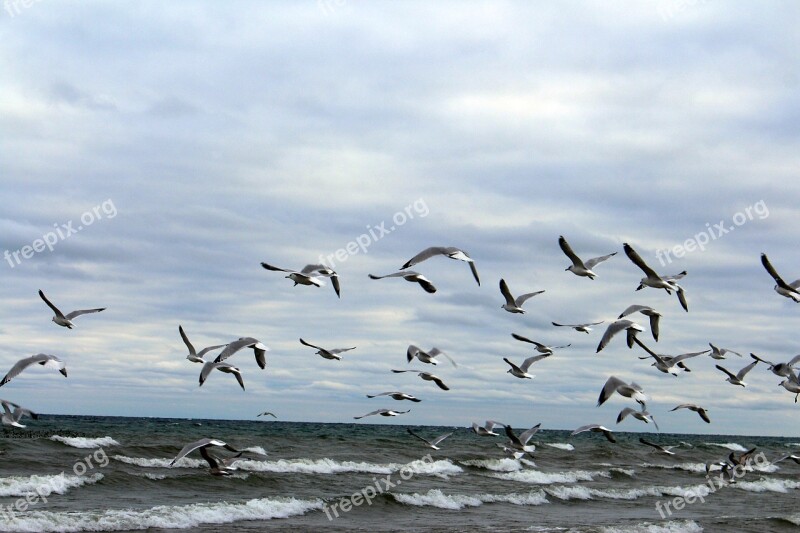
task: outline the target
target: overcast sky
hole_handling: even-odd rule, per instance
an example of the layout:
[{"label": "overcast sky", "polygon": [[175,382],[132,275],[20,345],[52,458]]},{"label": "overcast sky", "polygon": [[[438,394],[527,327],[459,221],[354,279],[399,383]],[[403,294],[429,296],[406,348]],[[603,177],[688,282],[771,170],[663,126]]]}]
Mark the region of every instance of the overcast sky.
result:
[{"label": "overcast sky", "polygon": [[[800,120],[800,5],[794,3],[663,0],[619,2],[370,2],[343,0],[284,2],[36,2],[6,1],[0,18],[1,252],[0,374],[22,357],[44,351],[66,360],[69,378],[45,368],[30,368],[0,390],[0,396],[44,413],[252,419],[266,409],[283,420],[341,422],[381,407],[412,409],[404,417],[364,422],[461,425],[491,419],[528,427],[567,429],[594,422],[614,426],[618,411],[633,402],[618,396],[596,408],[597,395],[610,374],[643,385],[662,432],[797,435],[798,404],[762,364],[749,373],[746,388],[731,386],[714,364],[738,371],[754,353],[778,362],[797,354],[800,305],[778,295],[758,256],[765,251],[787,282],[799,277]],[[698,356],[678,378],[658,372],[620,337],[598,355],[594,351],[606,324],[586,334],[549,324],[611,320],[633,303],[652,305],[663,314],[660,341],[642,333],[641,340],[664,355],[703,350],[711,343],[743,353],[722,362]],[[247,389],[243,393],[232,376],[216,372],[198,388],[200,365],[186,361],[179,323],[198,348],[252,335],[271,348],[266,371],[258,369],[250,351],[229,359],[241,369]],[[483,283],[476,285],[466,264],[439,256],[415,266],[439,288],[434,295],[399,279],[371,281],[366,274],[389,274],[422,249],[434,245],[462,247],[474,258]],[[621,251],[627,241],[662,275],[684,271],[689,313],[662,290],[634,291],[643,274]],[[341,279],[341,300],[330,287],[299,286],[258,264],[263,261],[294,270],[329,256]],[[389,369],[432,368],[404,358],[408,344],[444,349],[459,365],[433,368],[452,390]],[[572,344],[533,366],[533,381],[507,375],[503,356],[519,362],[533,353],[512,331],[548,344]],[[617,251],[591,281],[564,271],[570,262],[557,246],[562,234],[585,259]],[[103,313],[78,318],[72,331],[53,324],[39,289],[64,311],[107,306]],[[525,304],[526,315],[501,310],[500,277],[517,293],[547,290]],[[299,337],[328,348],[357,346],[339,361],[324,360],[298,342]],[[422,404],[365,398],[365,394],[398,390],[416,394]],[[706,425],[693,412],[668,410],[686,401],[706,406],[713,423]],[[653,430],[630,418],[617,430]]]}]

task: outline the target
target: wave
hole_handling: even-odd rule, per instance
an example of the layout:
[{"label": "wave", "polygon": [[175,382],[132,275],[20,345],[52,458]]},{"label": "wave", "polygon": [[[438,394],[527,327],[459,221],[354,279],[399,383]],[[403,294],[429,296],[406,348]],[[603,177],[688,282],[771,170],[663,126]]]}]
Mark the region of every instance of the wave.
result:
[{"label": "wave", "polygon": [[[159,458],[145,458],[129,457],[121,455],[114,455],[111,459],[127,464],[148,468],[170,468],[171,459]],[[185,457],[175,463],[175,467],[188,468],[197,468],[208,467],[208,463],[203,460],[199,460]]]},{"label": "wave", "polygon": [[267,456],[268,454],[264,448],[259,446],[256,446],[252,447],[246,448],[242,451],[248,452],[255,453],[260,455]]},{"label": "wave", "polygon": [[697,522],[690,520],[684,521],[672,521],[660,522],[656,524],[645,522],[630,526],[619,526],[601,527],[600,531],[604,533],[698,533],[704,530]]},{"label": "wave", "polygon": [[568,443],[545,443],[545,445],[551,447],[567,451],[573,451],[575,450],[574,446]]},{"label": "wave", "polygon": [[544,489],[546,494],[562,500],[591,500],[596,498],[618,500],[634,500],[644,497],[679,496],[684,497],[688,494],[705,497],[711,492],[707,485],[697,485],[689,487],[673,486],[652,486],[639,488],[621,489],[600,489],[571,485],[562,486],[548,487]]},{"label": "wave", "polygon": [[591,481],[598,477],[611,478],[611,471],[593,471],[577,470],[562,472],[544,472],[536,470],[523,470],[520,471],[491,474],[495,478],[526,483],[541,484],[566,483],[576,483],[582,481]]},{"label": "wave", "polygon": [[481,459],[458,461],[462,465],[485,469],[497,472],[507,472],[518,471],[522,469],[522,465],[518,460],[509,458],[503,458],[499,459]]},{"label": "wave", "polygon": [[706,465],[703,463],[683,463],[668,465],[646,463],[642,463],[640,466],[647,468],[665,469],[672,470],[678,470],[696,473],[706,473]]},{"label": "wave", "polygon": [[0,478],[0,497],[22,497],[30,495],[48,496],[53,493],[64,495],[70,489],[97,482],[103,478],[103,474],[97,473],[89,476],[69,475],[62,473],[55,475],[33,475],[28,477],[16,476],[4,478]]},{"label": "wave", "polygon": [[710,446],[715,446],[725,448],[732,451],[741,452],[745,452],[749,450],[737,443],[703,443]]},{"label": "wave", "polygon": [[69,446],[77,448],[98,448],[104,446],[121,445],[110,436],[96,438],[74,437],[66,437],[58,435],[52,435],[49,440],[60,442]]},{"label": "wave", "polygon": [[800,482],[786,479],[769,479],[763,478],[757,481],[739,481],[731,486],[750,492],[769,492],[786,493],[790,490],[795,490],[800,488]]},{"label": "wave", "polygon": [[796,526],[800,526],[800,513],[796,513],[794,514],[782,517],[779,518],[779,520],[788,522]]},{"label": "wave", "polygon": [[496,495],[489,494],[467,495],[449,495],[444,493],[439,489],[432,489],[424,493],[405,494],[401,493],[388,493],[399,503],[416,506],[430,506],[443,509],[458,510],[467,507],[475,507],[487,503],[503,502],[518,505],[539,505],[549,503],[542,491],[532,491],[526,494],[518,494]]},{"label": "wave", "polygon": [[230,523],[243,520],[264,520],[302,515],[311,510],[323,508],[320,500],[310,501],[291,498],[279,499],[264,499],[252,499],[243,503],[231,503],[223,502],[196,504],[181,506],[160,506],[142,510],[122,509],[116,510],[68,512],[28,511],[11,519],[0,521],[0,531],[61,532],[138,530],[153,528],[171,529],[176,528],[184,529],[197,527],[204,524],[217,524]]}]

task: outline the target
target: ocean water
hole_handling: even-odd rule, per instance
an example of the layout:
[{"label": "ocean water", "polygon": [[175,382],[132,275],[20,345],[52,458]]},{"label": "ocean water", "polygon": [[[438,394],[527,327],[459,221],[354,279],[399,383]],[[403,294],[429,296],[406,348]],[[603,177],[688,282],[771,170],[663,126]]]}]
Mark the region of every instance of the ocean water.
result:
[{"label": "ocean water", "polygon": [[[659,454],[638,442],[639,433],[615,433],[618,444],[611,444],[600,435],[587,433],[570,437],[569,432],[542,430],[531,439],[537,447],[534,460],[508,458],[497,445],[506,437],[479,437],[466,428],[410,427],[430,439],[449,431],[456,432],[434,452],[397,425],[292,423],[277,421],[236,421],[42,415],[25,429],[6,429],[0,439],[0,531],[167,531],[179,529],[198,531],[420,531],[572,532],[797,531],[800,527],[800,466],[789,460],[776,465],[768,462],[793,451],[800,452],[800,438],[648,434],[647,439],[665,444],[680,444],[674,456]],[[226,477],[211,476],[197,451],[169,468],[169,464],[185,443],[205,437],[219,438],[238,448],[269,453],[239,463],[236,474]],[[734,484],[721,487],[705,476],[705,463],[754,447],[765,455]],[[676,510],[673,501],[691,490],[695,500]]]}]

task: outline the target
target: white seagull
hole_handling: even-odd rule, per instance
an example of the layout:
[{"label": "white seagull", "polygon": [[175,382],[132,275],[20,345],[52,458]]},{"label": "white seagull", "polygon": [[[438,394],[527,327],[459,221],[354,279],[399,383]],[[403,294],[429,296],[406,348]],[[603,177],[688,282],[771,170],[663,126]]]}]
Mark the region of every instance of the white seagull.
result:
[{"label": "white seagull", "polygon": [[277,267],[261,261],[261,266],[267,270],[285,272],[290,274],[285,277],[294,281],[295,286],[299,284],[320,287],[324,286],[324,282],[319,278],[321,276],[330,278],[334,289],[338,297],[340,297],[340,287],[337,273],[324,265],[320,264],[307,264],[302,270],[298,271]]},{"label": "white seagull", "polygon": [[233,374],[244,391],[245,389],[240,369],[226,362],[213,362],[209,361],[204,363],[199,378],[199,386],[202,386],[211,371],[215,369],[225,373]]},{"label": "white seagull", "polygon": [[[179,460],[193,451],[199,448],[201,456],[208,462],[211,474],[220,476],[229,475],[234,469],[232,465],[242,452],[234,448],[223,441],[218,439],[208,438],[204,438],[186,445],[170,463],[170,468]],[[206,449],[212,446],[221,446],[228,450],[240,454],[235,457],[222,460],[210,455]]]},{"label": "white seagull", "polygon": [[41,298],[51,309],[56,315],[51,319],[56,324],[67,328],[72,329],[74,325],[71,320],[81,315],[100,312],[107,308],[99,308],[83,310],[76,310],[66,314],[64,314],[53,304],[47,299],[42,290],[39,290],[38,293]]},{"label": "white seagull", "polygon": [[433,246],[426,249],[417,254],[405,263],[400,270],[405,270],[410,267],[437,255],[443,255],[452,259],[463,261],[468,263],[474,278],[479,286],[480,284],[480,279],[473,259],[464,251],[458,248],[452,247]]},{"label": "white seagull", "polygon": [[564,324],[553,322],[551,322],[553,326],[562,327],[568,327],[574,329],[579,332],[584,332],[588,334],[592,329],[590,326],[598,325],[603,323],[604,321],[599,322],[578,324]]},{"label": "white seagull", "polygon": [[650,442],[643,438],[639,438],[639,442],[654,448],[657,451],[669,455],[675,455],[675,452],[672,452],[671,449],[677,446],[664,446],[660,445]]},{"label": "white seagull", "polygon": [[606,402],[612,394],[617,393],[625,397],[633,399],[644,407],[647,397],[643,392],[643,388],[634,382],[629,384],[614,376],[610,376],[604,385],[598,398],[597,407]]},{"label": "white seagull", "polygon": [[277,419],[277,417],[274,413],[270,412],[263,412],[259,414],[258,413],[257,417],[266,416],[272,416],[272,417]]},{"label": "white seagull", "polygon": [[606,437],[608,441],[612,443],[616,443],[616,441],[612,435],[613,431],[599,424],[590,424],[588,425],[582,426],[573,431],[570,436],[573,436],[579,433],[588,431],[602,433]]},{"label": "white seagull", "polygon": [[226,346],[225,344],[212,346],[204,348],[199,352],[196,352],[195,348],[190,342],[181,325],[179,325],[179,332],[190,353],[185,357],[190,361],[198,363],[206,363],[205,359],[203,357],[206,353],[212,350]]},{"label": "white seagull", "polygon": [[326,359],[333,360],[341,360],[341,358],[338,354],[355,349],[357,347],[329,349],[329,350],[312,344],[307,342],[300,338],[300,343],[306,346],[314,348],[319,350],[315,353]]},{"label": "white seagull", "polygon": [[222,362],[243,348],[252,348],[254,352],[255,358],[258,365],[261,369],[265,369],[266,365],[266,352],[271,350],[257,339],[250,337],[243,337],[230,343],[220,353],[214,360],[215,363]]},{"label": "white seagull", "polygon": [[564,345],[560,346],[547,346],[541,343],[534,341],[516,333],[512,333],[512,337],[520,341],[532,344],[534,345],[537,352],[550,355],[554,353],[554,350],[564,348],[571,346],[571,344]]},{"label": "white seagull", "polygon": [[382,396],[389,396],[395,400],[401,401],[406,400],[414,402],[421,402],[421,400],[412,395],[403,392],[397,391],[390,392],[385,392],[377,394],[371,395],[366,395],[366,397],[371,398]]},{"label": "white seagull", "polygon": [[658,275],[651,267],[647,265],[639,255],[628,243],[623,243],[624,250],[629,259],[645,273],[646,277],[641,279],[640,286],[645,286],[660,289],[665,289],[670,295],[672,290],[676,291],[679,301],[684,310],[688,312],[688,307],[683,288],[673,280],[667,279]]},{"label": "white seagull", "polygon": [[644,331],[644,328],[638,324],[628,319],[619,319],[609,325],[606,330],[597,347],[596,352],[597,353],[604,349],[615,335],[621,331],[625,330],[627,334],[627,344],[629,348],[631,348],[637,333]]},{"label": "white seagull", "polygon": [[793,378],[785,379],[778,384],[788,391],[795,394],[795,403],[799,402],[798,401],[798,396],[800,396],[800,382],[796,376],[791,377]]},{"label": "white seagull", "polygon": [[378,276],[371,274],[368,275],[370,279],[377,280],[387,278],[400,277],[409,282],[413,282],[417,283],[427,292],[431,294],[437,291],[436,287],[423,275],[414,271],[402,271],[382,276]]},{"label": "white seagull", "polygon": [[761,260],[762,264],[777,284],[773,288],[780,295],[791,299],[795,302],[800,302],[800,278],[791,283],[786,283],[772,266],[765,253],[761,253]]},{"label": "white seagull", "polygon": [[583,262],[573,251],[564,237],[560,235],[559,240],[559,245],[561,249],[572,262],[572,264],[564,270],[570,271],[579,276],[588,277],[593,280],[596,275],[591,269],[598,264],[605,261],[618,253],[616,252],[598,257],[593,258]]},{"label": "white seagull", "polygon": [[438,444],[453,434],[453,432],[448,433],[440,436],[436,438],[431,442],[412,431],[411,429],[407,428],[407,432],[418,439],[424,442],[431,448],[435,450],[439,450]]},{"label": "white seagull", "polygon": [[67,377],[67,370],[64,362],[55,356],[41,353],[19,360],[8,372],[0,382],[0,386],[2,386],[21,373],[25,369],[34,364],[38,364],[48,368],[52,368],[57,370],[65,377]]},{"label": "white seagull", "polygon": [[471,427],[474,433],[480,436],[495,436],[500,435],[492,430],[497,426],[501,426],[505,427],[505,424],[491,420],[487,420],[483,426],[478,425],[477,423],[473,422]]},{"label": "white seagull", "polygon": [[746,388],[746,384],[743,380],[745,376],[758,362],[757,359],[750,364],[739,370],[739,372],[735,375],[720,365],[716,365],[716,368],[722,371],[729,376],[726,381],[734,385],[739,385]]},{"label": "white seagull", "polygon": [[396,373],[413,372],[417,373],[420,378],[428,381],[432,381],[441,389],[446,391],[450,389],[440,378],[430,373],[413,370],[396,370],[392,369],[392,372]]},{"label": "white seagull", "polygon": [[[506,447],[511,448],[512,453],[517,452],[514,457],[518,458],[525,453],[532,454],[535,450],[535,446],[527,444],[532,436],[539,431],[541,424],[538,424],[522,433],[518,436],[515,434],[511,426],[507,425],[503,428],[510,441]],[[521,454],[518,457],[517,454]]]},{"label": "white seagull", "polygon": [[454,367],[458,366],[452,358],[444,352],[435,347],[428,351],[424,351],[412,344],[408,346],[407,353],[407,359],[409,363],[415,358],[419,359],[421,362],[430,364],[437,365],[436,357],[442,355],[449,360]]},{"label": "white seagull", "polygon": [[767,364],[772,373],[781,377],[786,377],[791,379],[794,375],[794,368],[800,361],[800,354],[795,356],[789,361],[785,363],[780,363],[776,364],[761,358],[752,353],[751,356],[754,360]]},{"label": "white seagull", "polygon": [[688,409],[695,412],[707,423],[711,423],[710,419],[705,408],[702,407],[695,404],[688,403],[684,403],[677,406],[669,411],[675,411],[679,409]]},{"label": "white seagull", "polygon": [[528,371],[532,364],[551,355],[552,354],[539,354],[541,355],[532,356],[524,360],[521,365],[518,366],[505,357],[502,359],[511,367],[507,372],[519,378],[533,379],[536,376],[528,373]]},{"label": "white seagull", "polygon": [[619,320],[633,313],[638,312],[649,317],[651,333],[655,341],[658,341],[659,331],[659,323],[662,315],[650,306],[636,304],[631,305],[617,317]]},{"label": "white seagull", "polygon": [[410,410],[402,411],[397,411],[389,409],[380,409],[373,411],[364,415],[352,417],[355,419],[359,419],[370,416],[374,415],[378,415],[386,417],[390,417],[397,416],[400,414],[404,414],[410,412]]},{"label": "white seagull", "polygon": [[617,425],[629,415],[646,423],[652,421],[656,429],[659,430],[658,426],[652,415],[642,406],[641,410],[636,410],[630,407],[625,407],[619,412],[617,420]]},{"label": "white seagull", "polygon": [[544,290],[523,294],[515,299],[511,293],[504,279],[501,279],[499,284],[500,290],[506,302],[505,304],[500,307],[511,313],[525,313],[521,306],[530,298],[544,292]]},{"label": "white seagull", "polygon": [[33,419],[38,419],[38,415],[32,411],[12,402],[5,400],[0,400],[3,407],[4,412],[1,420],[3,425],[7,425],[19,428],[23,428],[27,427],[19,422],[22,416],[27,416]]},{"label": "white seagull", "polygon": [[719,348],[711,343],[708,343],[712,350],[709,355],[711,358],[719,360],[725,359],[725,355],[728,353],[732,353],[741,357],[743,356],[739,353],[725,348]]},{"label": "white seagull", "polygon": [[[681,368],[686,371],[691,371],[684,365],[683,361],[690,358],[705,354],[708,350],[698,352],[686,353],[675,356],[660,355],[655,353],[634,336],[633,341],[646,351],[655,361],[652,365],[656,367],[659,371],[677,376],[677,368]],[[647,357],[639,359],[646,359]]]}]

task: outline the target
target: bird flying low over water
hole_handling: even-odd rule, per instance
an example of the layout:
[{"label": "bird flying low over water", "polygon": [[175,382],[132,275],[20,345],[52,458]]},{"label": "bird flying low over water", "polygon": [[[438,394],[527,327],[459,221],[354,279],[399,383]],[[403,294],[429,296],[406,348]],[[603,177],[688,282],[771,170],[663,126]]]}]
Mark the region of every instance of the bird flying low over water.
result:
[{"label": "bird flying low over water", "polygon": [[20,359],[8,372],[0,382],[0,386],[3,386],[31,365],[38,364],[48,368],[52,368],[57,370],[65,377],[67,377],[67,370],[64,362],[56,356],[41,353],[26,358]]},{"label": "bird flying low over water", "polygon": [[463,261],[468,263],[474,278],[479,286],[480,284],[480,279],[473,259],[464,251],[455,247],[447,247],[436,246],[427,248],[416,255],[406,262],[400,269],[405,270],[410,267],[437,255],[442,255],[451,259]]},{"label": "bird flying low over water", "polygon": [[644,261],[639,255],[628,243],[623,243],[624,250],[629,259],[644,272],[645,276],[640,282],[640,287],[644,286],[661,289],[665,289],[670,295],[673,290],[675,290],[680,303],[684,310],[688,312],[688,307],[683,288],[674,281],[660,276],[648,265]]},{"label": "bird flying low over water", "polygon": [[357,347],[329,349],[329,350],[312,344],[307,342],[300,338],[300,343],[306,346],[314,348],[318,350],[316,353],[322,357],[326,359],[337,360],[341,360],[341,358],[338,354],[355,349]]},{"label": "bird flying low over water", "polygon": [[588,431],[602,433],[610,443],[616,443],[611,430],[599,424],[590,424],[588,425],[582,426],[573,431],[570,435],[571,436],[584,432]]},{"label": "bird flying low over water", "polygon": [[388,278],[400,277],[409,282],[413,282],[417,283],[427,292],[432,294],[437,291],[436,287],[424,276],[417,272],[408,270],[410,271],[403,271],[381,276],[370,274],[367,276],[371,279],[376,280]]},{"label": "bird flying low over water", "polygon": [[429,381],[433,381],[440,389],[448,391],[449,389],[440,378],[430,373],[413,370],[396,370],[392,369],[392,373],[396,373],[413,372],[418,374],[421,379]]},{"label": "bird flying low over water", "polygon": [[324,286],[324,282],[319,277],[329,277],[338,298],[340,296],[340,285],[337,273],[325,265],[319,264],[307,264],[302,270],[298,271],[277,267],[261,261],[261,266],[267,270],[285,272],[290,274],[285,277],[294,281],[295,286],[299,284],[320,287]]},{"label": "bird flying low over water", "polygon": [[407,432],[418,439],[424,442],[431,448],[435,450],[439,450],[438,444],[453,434],[453,432],[448,433],[440,436],[431,441],[429,441],[414,432],[409,428],[407,428]]},{"label": "bird flying low over water", "polygon": [[370,416],[374,415],[378,415],[386,417],[391,417],[396,416],[410,412],[410,410],[402,411],[396,411],[389,409],[380,409],[373,411],[364,415],[352,417],[355,419],[359,419]]},{"label": "bird flying low over water", "polygon": [[621,422],[629,415],[633,416],[633,417],[646,423],[652,421],[656,429],[659,430],[658,426],[655,420],[651,414],[642,406],[641,410],[636,410],[630,407],[625,407],[619,412],[617,420],[617,425]]},{"label": "bird flying low over water", "polygon": [[199,378],[199,386],[202,386],[205,381],[212,370],[218,370],[225,373],[233,374],[243,390],[245,389],[241,372],[238,368],[226,362],[213,362],[209,361],[204,363]]},{"label": "bird flying low over water", "polygon": [[19,422],[22,416],[27,416],[33,419],[38,419],[38,415],[32,411],[12,402],[5,400],[0,400],[0,405],[1,403],[4,411],[1,421],[3,425],[7,425],[19,428],[24,428],[27,427]]},{"label": "bird flying low over water", "polygon": [[558,241],[561,249],[572,262],[572,264],[564,270],[570,271],[579,276],[588,277],[593,280],[596,275],[592,270],[592,268],[614,256],[617,252],[583,261],[576,255],[564,237],[560,236]]},{"label": "bird flying low over water", "polygon": [[672,452],[671,449],[677,446],[664,446],[657,444],[651,442],[643,438],[639,438],[639,442],[648,446],[653,447],[657,451],[669,455],[675,455],[675,452]]},{"label": "bird flying low over water", "polygon": [[761,257],[762,265],[774,280],[776,284],[773,289],[780,295],[791,299],[795,302],[800,302],[800,279],[796,280],[791,283],[786,283],[776,271],[770,262],[766,254],[762,252]]},{"label": "bird flying low over water", "polygon": [[504,279],[501,279],[499,284],[500,290],[506,302],[505,304],[500,307],[511,313],[519,313],[524,314],[525,312],[521,307],[524,303],[526,301],[532,297],[545,292],[544,290],[523,294],[519,296],[515,299],[511,293]]},{"label": "bird flying low over water", "polygon": [[501,426],[505,427],[505,424],[491,420],[487,420],[483,426],[478,425],[477,423],[473,422],[471,426],[474,433],[480,436],[495,436],[500,435],[492,430],[497,426]]},{"label": "bird flying low over water", "polygon": [[272,416],[272,417],[277,419],[277,417],[274,413],[270,412],[263,412],[259,414],[258,413],[257,417],[266,416]]},{"label": "bird flying low over water", "polygon": [[179,332],[183,341],[186,345],[189,351],[189,353],[186,358],[187,359],[193,362],[204,363],[205,361],[203,357],[206,353],[212,350],[226,346],[225,344],[221,345],[210,346],[202,349],[200,352],[196,352],[194,347],[189,340],[183,329],[181,325],[179,325]]},{"label": "bird flying low over water", "polygon": [[56,324],[67,328],[72,329],[74,325],[72,322],[73,319],[84,314],[96,313],[104,310],[107,308],[100,308],[81,310],[77,310],[64,314],[53,304],[47,299],[42,290],[39,290],[38,293],[41,298],[51,309],[56,315],[51,319]]},{"label": "bird flying low over water", "polygon": [[[234,469],[232,465],[241,455],[243,452],[234,448],[223,441],[218,439],[208,438],[204,438],[186,445],[170,463],[170,468],[179,460],[198,448],[202,457],[209,465],[211,474],[219,476],[230,475]],[[209,454],[207,450],[211,446],[222,447],[230,451],[238,453],[236,457],[221,460]]]},{"label": "bird flying low over water", "polygon": [[700,417],[707,423],[711,423],[710,419],[708,416],[706,409],[697,405],[689,403],[685,403],[677,406],[670,411],[675,411],[679,409],[688,409],[692,411],[697,412]]}]

